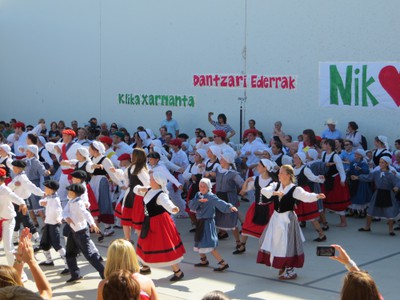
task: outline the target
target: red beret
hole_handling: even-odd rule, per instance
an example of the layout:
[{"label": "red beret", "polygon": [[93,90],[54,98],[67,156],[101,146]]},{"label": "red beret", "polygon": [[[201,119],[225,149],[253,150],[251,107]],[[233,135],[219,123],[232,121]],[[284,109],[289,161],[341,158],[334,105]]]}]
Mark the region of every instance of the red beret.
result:
[{"label": "red beret", "polygon": [[180,139],[176,138],[174,140],[173,138],[170,142],[170,145],[179,146],[183,145],[182,144],[182,141]]},{"label": "red beret", "polygon": [[317,136],[315,137],[318,142],[321,142],[322,140],[321,136]]},{"label": "red beret", "polygon": [[214,130],[213,133],[214,135],[225,138],[226,136],[226,132],[222,130]]},{"label": "red beret", "polygon": [[25,124],[22,122],[17,122],[14,124],[14,128],[25,128]]},{"label": "red beret", "polygon": [[100,141],[100,142],[110,145],[114,144],[113,143],[113,139],[111,137],[107,136],[104,136],[99,139]]},{"label": "red beret", "polygon": [[258,131],[255,129],[248,129],[244,131],[243,137],[246,138],[249,133],[254,135],[255,136],[259,135],[258,134]]},{"label": "red beret", "polygon": [[63,130],[62,134],[69,135],[73,137],[73,139],[76,135],[75,131],[70,129],[66,129],[64,130]]},{"label": "red beret", "polygon": [[120,161],[125,160],[129,160],[130,162],[131,158],[131,155],[127,153],[124,153],[118,157],[119,162]]},{"label": "red beret", "polygon": [[0,177],[5,177],[6,175],[6,170],[2,168],[0,168]]}]

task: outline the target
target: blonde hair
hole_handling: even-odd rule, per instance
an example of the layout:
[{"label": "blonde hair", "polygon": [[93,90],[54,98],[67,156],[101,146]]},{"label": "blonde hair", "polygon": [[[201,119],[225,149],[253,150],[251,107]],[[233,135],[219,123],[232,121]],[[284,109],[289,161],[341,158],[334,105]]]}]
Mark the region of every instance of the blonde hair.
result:
[{"label": "blonde hair", "polygon": [[9,266],[4,265],[0,265],[0,288],[2,288],[8,286],[23,286],[20,277],[14,268]]},{"label": "blonde hair", "polygon": [[129,241],[122,239],[117,239],[112,242],[109,247],[107,253],[107,259],[104,272],[105,278],[108,278],[112,273],[121,269],[131,271],[129,272],[135,273],[139,272],[140,269],[138,261],[133,245]]},{"label": "blonde hair", "polygon": [[296,178],[294,174],[294,170],[292,166],[285,164],[287,165],[282,165],[280,168],[286,171],[287,174],[290,175],[290,179],[291,183],[297,184],[296,183]]}]

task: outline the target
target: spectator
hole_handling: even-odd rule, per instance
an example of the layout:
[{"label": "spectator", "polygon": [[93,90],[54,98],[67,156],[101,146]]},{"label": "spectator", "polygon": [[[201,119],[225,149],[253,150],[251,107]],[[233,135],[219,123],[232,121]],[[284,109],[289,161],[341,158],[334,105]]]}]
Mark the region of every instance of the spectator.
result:
[{"label": "spectator", "polygon": [[21,233],[18,249],[15,255],[16,258],[14,263],[14,267],[20,279],[23,272],[23,267],[25,263],[28,265],[33,277],[40,296],[44,299],[52,299],[52,290],[50,284],[45,275],[39,266],[34,256],[34,253],[31,241],[32,235],[29,231],[29,228],[24,228]]},{"label": "spectator", "polygon": [[359,127],[358,126],[356,122],[352,121],[351,120],[348,124],[346,135],[345,139],[352,141],[354,149],[363,149],[362,140],[362,135],[357,131]]},{"label": "spectator", "polygon": [[[108,300],[124,300],[128,299],[133,300],[138,300],[142,299],[141,295],[140,286],[138,282],[132,277],[132,273],[128,271],[124,270],[120,270],[111,274],[109,278],[104,285],[103,291],[102,293],[103,299]],[[147,297],[144,299],[148,299]]]},{"label": "spectator", "polygon": [[74,121],[71,121],[71,129],[75,131],[76,134],[78,134],[78,128],[79,130],[78,123],[76,120],[72,120]]},{"label": "spectator", "polygon": [[204,295],[202,299],[200,300],[229,300],[232,298],[229,298],[226,294],[221,291],[215,290],[216,291],[212,291]]},{"label": "spectator", "polygon": [[132,243],[123,239],[117,239],[110,244],[107,253],[107,259],[104,274],[105,278],[99,283],[97,300],[107,299],[103,297],[103,291],[107,282],[114,273],[122,270],[130,272],[132,278],[136,280],[139,283],[141,295],[148,295],[146,299],[155,300],[159,299],[154,283],[151,279],[139,273],[140,269],[137,257]]},{"label": "spectator", "polygon": [[176,138],[179,134],[179,127],[178,122],[174,119],[172,117],[172,111],[170,110],[169,109],[166,113],[166,119],[162,121],[160,127],[164,126],[167,128],[167,132],[173,134]]},{"label": "spectator", "polygon": [[349,272],[345,276],[343,285],[341,293],[341,300],[383,300],[383,297],[381,296],[375,283],[371,276],[367,273],[360,270],[356,264],[350,257],[342,247],[338,245],[332,245],[339,253],[339,255],[330,257],[330,258],[339,262],[344,265]]},{"label": "spectator", "polygon": [[53,121],[50,125],[50,129],[48,133],[48,138],[50,142],[54,142],[55,143],[61,138],[61,134],[59,130],[58,131],[57,123]]},{"label": "spectator", "polygon": [[66,127],[65,122],[62,120],[61,119],[58,123],[58,127],[57,125],[59,131],[62,132]]},{"label": "spectator", "polygon": [[322,138],[329,139],[333,139],[333,140],[337,139],[342,138],[342,133],[338,130],[336,128],[337,123],[333,119],[329,119],[324,123],[329,127],[323,131],[321,135]]},{"label": "spectator", "polygon": [[219,114],[218,117],[218,122],[217,122],[213,120],[212,119],[213,112],[209,112],[208,115],[208,119],[209,123],[215,127],[215,130],[222,130],[228,135],[225,137],[229,139],[232,138],[236,133],[233,129],[228,123],[227,125],[227,118],[225,114]]}]

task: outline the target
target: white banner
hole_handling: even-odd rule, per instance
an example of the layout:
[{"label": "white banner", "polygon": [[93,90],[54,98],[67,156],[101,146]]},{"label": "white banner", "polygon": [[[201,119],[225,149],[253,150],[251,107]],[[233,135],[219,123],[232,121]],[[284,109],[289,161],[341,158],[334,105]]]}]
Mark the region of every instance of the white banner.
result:
[{"label": "white banner", "polygon": [[400,62],[320,62],[319,68],[320,96],[320,106],[327,107],[336,107],[370,109],[394,109],[399,110],[400,102]]}]

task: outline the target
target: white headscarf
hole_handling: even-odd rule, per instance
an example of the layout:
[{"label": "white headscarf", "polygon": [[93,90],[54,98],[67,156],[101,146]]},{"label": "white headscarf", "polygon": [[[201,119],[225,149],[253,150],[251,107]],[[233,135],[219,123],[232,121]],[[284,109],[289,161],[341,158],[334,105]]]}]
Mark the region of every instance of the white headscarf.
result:
[{"label": "white headscarf", "polygon": [[380,135],[378,136],[378,140],[384,144],[386,149],[389,149],[388,138],[386,136]]},{"label": "white headscarf", "polygon": [[29,145],[26,147],[26,151],[27,150],[34,154],[36,158],[39,158],[38,151],[38,147],[35,145]]},{"label": "white headscarf", "polygon": [[78,152],[84,157],[85,157],[86,160],[90,160],[89,152],[87,148],[85,147],[81,147],[77,149]]},{"label": "white headscarf", "polygon": [[7,144],[1,144],[0,147],[1,148],[8,154],[6,155],[11,155],[15,156],[15,154],[11,152],[11,147]]},{"label": "white headscarf", "polygon": [[274,168],[274,164],[271,160],[267,159],[262,159],[260,160],[264,166],[265,167],[266,167],[268,172],[272,172]]},{"label": "white headscarf", "polygon": [[212,184],[209,178],[202,178],[200,181],[200,183],[205,183],[207,186],[209,190],[209,192],[210,192],[212,188]]},{"label": "white headscarf", "polygon": [[152,174],[153,178],[161,187],[162,191],[168,194],[167,188],[166,187],[167,183],[167,179],[166,179],[165,175],[160,172],[156,171],[155,170]]},{"label": "white headscarf", "polygon": [[203,161],[207,156],[207,154],[205,150],[203,149],[199,149],[195,151],[203,158]]},{"label": "white headscarf", "polygon": [[303,152],[298,152],[296,153],[300,159],[303,165],[304,164],[306,163],[306,154]]},{"label": "white headscarf", "polygon": [[101,155],[103,155],[105,152],[105,148],[103,144],[103,143],[97,141],[93,141],[92,144],[94,148],[98,150]]}]

